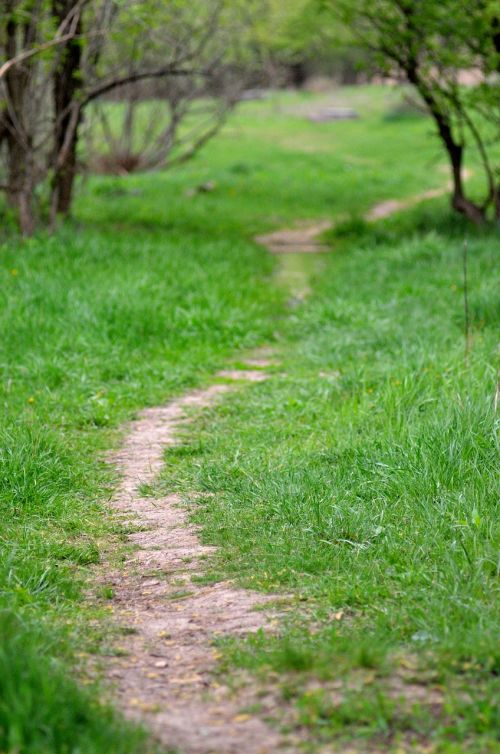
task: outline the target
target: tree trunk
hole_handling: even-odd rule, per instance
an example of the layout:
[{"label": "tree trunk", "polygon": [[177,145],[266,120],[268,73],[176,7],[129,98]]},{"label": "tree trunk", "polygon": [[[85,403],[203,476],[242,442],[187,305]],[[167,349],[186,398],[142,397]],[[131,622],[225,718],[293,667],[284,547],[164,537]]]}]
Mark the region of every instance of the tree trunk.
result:
[{"label": "tree trunk", "polygon": [[8,151],[8,168],[7,199],[8,205],[16,211],[20,230],[23,235],[32,235],[36,226],[35,215],[33,207],[33,172],[29,152],[29,148],[22,144],[12,129],[7,137]]},{"label": "tree trunk", "polygon": [[7,139],[8,135],[8,123],[9,125],[7,110],[5,107],[0,114],[0,145]]},{"label": "tree trunk", "polygon": [[[21,232],[25,235],[31,235],[35,229],[35,217],[33,207],[34,176],[33,172],[32,137],[26,120],[24,107],[31,74],[30,64],[22,66],[14,66],[6,73],[5,80],[7,104],[2,116],[2,138],[6,141],[8,154],[7,169],[7,204],[16,211]],[[12,16],[6,24],[6,40],[5,47],[8,59],[15,57],[20,29],[16,20]],[[35,33],[33,24],[26,24],[21,28],[24,48],[33,44]],[[13,4],[8,4],[6,10],[13,15]]]},{"label": "tree trunk", "polygon": [[443,140],[448,153],[452,172],[453,190],[451,203],[453,208],[477,225],[484,223],[486,218],[484,209],[467,198],[464,191],[463,184],[463,172],[462,168],[463,158],[463,149],[462,145],[457,144],[451,139]]},{"label": "tree trunk", "polygon": [[297,61],[290,64],[289,67],[289,73],[291,84],[297,89],[302,89],[306,82],[307,78],[307,71],[306,64],[302,61]]},{"label": "tree trunk", "polygon": [[451,168],[453,189],[451,204],[454,209],[477,225],[483,224],[486,219],[485,210],[466,197],[463,184],[463,160],[464,146],[455,140],[449,116],[447,112],[443,110],[431,90],[420,76],[416,62],[412,61],[406,71],[409,81],[416,87],[427,106],[436,124],[438,132],[449,159]]},{"label": "tree trunk", "polygon": [[[61,59],[54,73],[53,82],[54,114],[54,147],[53,156],[54,174],[52,186],[52,221],[58,215],[68,216],[72,205],[74,181],[77,171],[77,158],[78,134],[81,118],[78,103],[78,97],[81,87],[80,69],[81,63],[81,48],[78,40],[70,40],[61,51]],[[67,17],[74,5],[73,0],[53,0],[52,12],[58,26]],[[74,32],[77,36],[82,33],[80,20]]]}]

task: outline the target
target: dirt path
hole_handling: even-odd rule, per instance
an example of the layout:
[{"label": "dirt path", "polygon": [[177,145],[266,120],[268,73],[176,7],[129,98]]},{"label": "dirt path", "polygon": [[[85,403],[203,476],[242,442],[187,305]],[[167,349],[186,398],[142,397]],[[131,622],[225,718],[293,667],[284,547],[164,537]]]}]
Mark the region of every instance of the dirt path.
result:
[{"label": "dirt path", "polygon": [[430,189],[405,199],[395,200],[387,200],[376,204],[366,213],[364,217],[366,221],[371,222],[386,218],[397,212],[408,209],[425,200],[439,197],[450,191],[450,185],[448,184],[440,188]]},{"label": "dirt path", "polygon": [[123,447],[113,458],[123,478],[111,505],[134,531],[127,539],[137,547],[123,569],[106,575],[106,583],[112,586],[114,595],[112,601],[115,619],[122,632],[118,655],[107,659],[104,672],[114,687],[114,697],[127,716],[144,721],[166,747],[190,754],[260,754],[283,751],[284,742],[276,731],[258,717],[241,713],[242,707],[251,701],[247,691],[237,693],[214,681],[212,673],[218,659],[212,643],[217,636],[246,634],[268,626],[276,613],[271,609],[255,611],[273,598],[238,588],[227,582],[204,585],[193,579],[203,571],[203,559],[214,550],[200,543],[196,528],[188,523],[186,511],[177,495],[171,494],[161,499],[141,496],[141,485],[151,483],[162,468],[164,447],[175,444],[178,426],[186,420],[186,409],[207,407],[238,384],[234,380],[258,381],[266,379],[264,360],[252,360],[247,371],[225,371],[218,376],[230,382],[191,392],[163,407],[146,409],[132,425]]},{"label": "dirt path", "polygon": [[310,222],[305,221],[294,228],[287,228],[275,231],[268,234],[257,236],[256,241],[267,248],[272,253],[306,253],[329,252],[329,246],[321,242],[319,235],[332,227],[332,223],[329,219],[320,221]]},{"label": "dirt path", "polygon": [[[189,409],[201,409],[212,404],[242,381],[256,382],[266,379],[265,368],[271,364],[267,359],[248,359],[245,370],[228,370],[218,373],[219,382],[203,390],[196,390],[162,407],[145,409],[131,425],[122,449],[112,458],[121,475],[121,482],[111,504],[131,530],[127,540],[135,547],[124,568],[102,574],[102,580],[113,589],[112,605],[115,625],[120,629],[121,639],[114,655],[106,659],[104,671],[113,688],[113,697],[127,716],[145,723],[166,748],[188,754],[266,754],[298,751],[298,739],[285,738],[266,720],[273,719],[278,703],[271,695],[261,696],[246,683],[235,690],[213,675],[218,660],[213,641],[218,637],[244,635],[262,629],[271,629],[276,622],[276,598],[237,588],[229,581],[206,585],[195,577],[203,575],[204,560],[214,549],[201,544],[196,527],[189,523],[187,511],[175,493],[159,499],[141,495],[141,487],[153,482],[162,468],[164,447],[175,444],[177,432]],[[319,235],[333,225],[328,219],[274,232],[256,239],[273,253],[302,254],[328,251],[329,247],[320,240]],[[443,195],[449,186],[421,193],[408,199],[380,202],[365,214],[366,221],[375,221],[427,199]],[[292,264],[282,268],[283,283],[293,295],[293,301],[301,301],[309,290],[310,266]],[[243,711],[257,701],[262,711],[260,716]]]},{"label": "dirt path", "polygon": [[[289,254],[322,253],[330,251],[330,247],[321,241],[321,234],[327,230],[332,229],[335,225],[329,220],[324,219],[313,221],[303,221],[294,228],[285,228],[266,234],[257,236],[255,240],[274,254]],[[385,200],[375,205],[365,213],[364,218],[367,222],[372,222],[386,218],[395,213],[414,206],[422,201],[444,195],[450,190],[450,185],[448,184],[442,187],[428,190],[404,199]]]}]

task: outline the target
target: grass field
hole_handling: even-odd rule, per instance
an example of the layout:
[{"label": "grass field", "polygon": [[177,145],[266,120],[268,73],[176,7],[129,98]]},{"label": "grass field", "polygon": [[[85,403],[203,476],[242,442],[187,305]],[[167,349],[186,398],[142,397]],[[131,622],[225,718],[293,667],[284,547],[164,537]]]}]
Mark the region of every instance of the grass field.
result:
[{"label": "grass field", "polygon": [[[71,681],[70,667],[85,681],[81,654],[102,651],[106,608],[85,602],[83,595],[101,551],[120,541],[120,532],[105,508],[114,482],[102,454],[120,440],[119,426],[141,406],[157,404],[193,385],[206,383],[217,369],[240,352],[262,344],[272,344],[283,364],[271,379],[234,396],[200,418],[179,450],[171,449],[160,485],[213,492],[210,502],[193,510],[207,540],[221,548],[210,567],[213,578],[229,575],[257,589],[291,591],[300,598],[294,616],[275,639],[260,637],[224,646],[223,668],[246,668],[265,684],[278,684],[313,746],[325,740],[360,740],[383,751],[498,752],[498,617],[495,586],[498,575],[498,414],[494,411],[499,369],[498,335],[500,322],[498,240],[494,231],[473,232],[449,214],[444,198],[371,226],[358,219],[375,201],[406,196],[443,185],[442,159],[425,117],[390,117],[398,98],[394,90],[358,88],[337,95],[360,111],[359,121],[314,125],[304,115],[318,100],[308,96],[286,95],[241,107],[222,132],[194,161],[173,172],[117,178],[89,178],[81,188],[74,222],[50,238],[41,235],[27,242],[7,237],[2,247],[2,398],[5,409],[1,432],[0,697],[0,751],[10,754],[129,754],[147,751],[144,735],[97,702],[98,689]],[[335,252],[305,269],[313,281],[313,295],[298,309],[287,306],[290,291],[277,261],[254,244],[252,235],[299,219],[342,218],[329,237]],[[472,333],[469,354],[464,358],[462,253],[464,233],[468,236]],[[214,191],[187,196],[190,190],[210,179]],[[330,692],[341,685],[343,701],[333,705]],[[310,680],[319,677],[324,689],[314,691]]]},{"label": "grass field", "polygon": [[[194,489],[215,494],[195,515],[206,531],[206,541],[220,547],[213,578],[228,574],[254,587],[278,591],[296,590],[301,602],[284,635],[272,640],[265,636],[227,646],[227,662],[258,672],[261,679],[281,673],[283,693],[297,702],[303,724],[311,727],[313,738],[365,736],[386,747],[427,740],[435,751],[496,751],[498,671],[498,606],[495,599],[498,570],[498,417],[494,411],[498,361],[497,245],[490,239],[470,240],[472,299],[475,327],[472,349],[465,365],[462,321],[460,241],[432,231],[406,240],[376,242],[366,237],[355,247],[348,245],[330,258],[315,297],[287,321],[281,352],[284,374],[237,397],[205,416],[191,442],[167,453],[166,484],[173,478],[186,493]],[[330,702],[329,688],[309,692],[313,677],[340,683],[347,697],[339,707]],[[317,632],[311,635],[310,622],[317,623]],[[437,712],[436,696],[443,696]]]}]

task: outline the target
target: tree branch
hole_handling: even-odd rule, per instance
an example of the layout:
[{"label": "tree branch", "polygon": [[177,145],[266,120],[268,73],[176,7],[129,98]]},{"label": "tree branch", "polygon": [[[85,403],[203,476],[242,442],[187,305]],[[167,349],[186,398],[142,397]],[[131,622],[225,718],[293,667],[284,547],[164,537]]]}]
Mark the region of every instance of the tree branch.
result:
[{"label": "tree branch", "polygon": [[[31,58],[56,46],[62,45],[71,40],[76,38],[75,32],[80,18],[81,11],[87,0],[80,0],[72,9],[68,15],[62,22],[59,27],[54,38],[21,53],[6,61],[0,68],[0,81],[10,69]],[[69,31],[65,31],[69,24]]]},{"label": "tree branch", "polygon": [[140,71],[123,76],[104,83],[100,84],[86,93],[83,99],[80,103],[80,108],[84,107],[93,100],[121,86],[132,83],[144,80],[172,76],[183,76],[196,74],[207,75],[206,71],[200,70],[167,67],[163,67],[159,69],[147,71]]}]

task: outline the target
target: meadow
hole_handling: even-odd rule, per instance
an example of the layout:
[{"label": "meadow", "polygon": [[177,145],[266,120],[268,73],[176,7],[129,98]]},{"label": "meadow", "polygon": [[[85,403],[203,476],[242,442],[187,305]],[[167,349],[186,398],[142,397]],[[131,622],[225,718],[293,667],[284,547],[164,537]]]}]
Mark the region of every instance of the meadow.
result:
[{"label": "meadow", "polygon": [[[170,448],[155,494],[174,487],[184,494],[207,542],[219,547],[206,573],[209,580],[230,577],[251,588],[296,595],[297,606],[277,636],[222,643],[221,673],[243,670],[278,689],[313,750],[328,740],[343,746],[360,739],[360,751],[498,752],[498,525],[499,238],[494,228],[475,230],[450,213],[445,196],[373,224],[361,218],[373,204],[444,186],[446,170],[428,119],[400,106],[400,93],[382,86],[337,91],[336,100],[359,110],[360,120],[317,124],[306,116],[323,101],[319,96],[285,94],[240,106],[219,135],[191,162],[172,171],[124,177],[88,176],[80,187],[74,220],[55,233],[23,241],[6,232],[2,241],[1,367],[4,414],[0,455],[1,556],[0,577],[0,751],[10,754],[129,754],[149,751],[146,732],[125,724],[109,705],[102,704],[100,683],[86,675],[87,656],[108,652],[106,596],[87,598],[101,553],[112,550],[119,562],[123,533],[106,506],[116,481],[105,461],[105,451],[120,444],[121,426],[142,407],[161,403],[195,385],[208,384],[217,370],[254,348],[271,345],[278,363],[270,379],[239,392],[195,419],[179,448]],[[291,270],[283,257],[273,257],[254,242],[255,234],[317,217],[338,223],[325,235],[333,253],[307,259]],[[464,237],[467,241],[470,331],[464,338],[463,267]],[[293,278],[307,278],[311,293],[303,303],[294,299]],[[331,688],[343,690],[342,703],[332,704]],[[194,502],[192,491],[214,493]],[[196,191],[210,181],[211,191]]]}]

